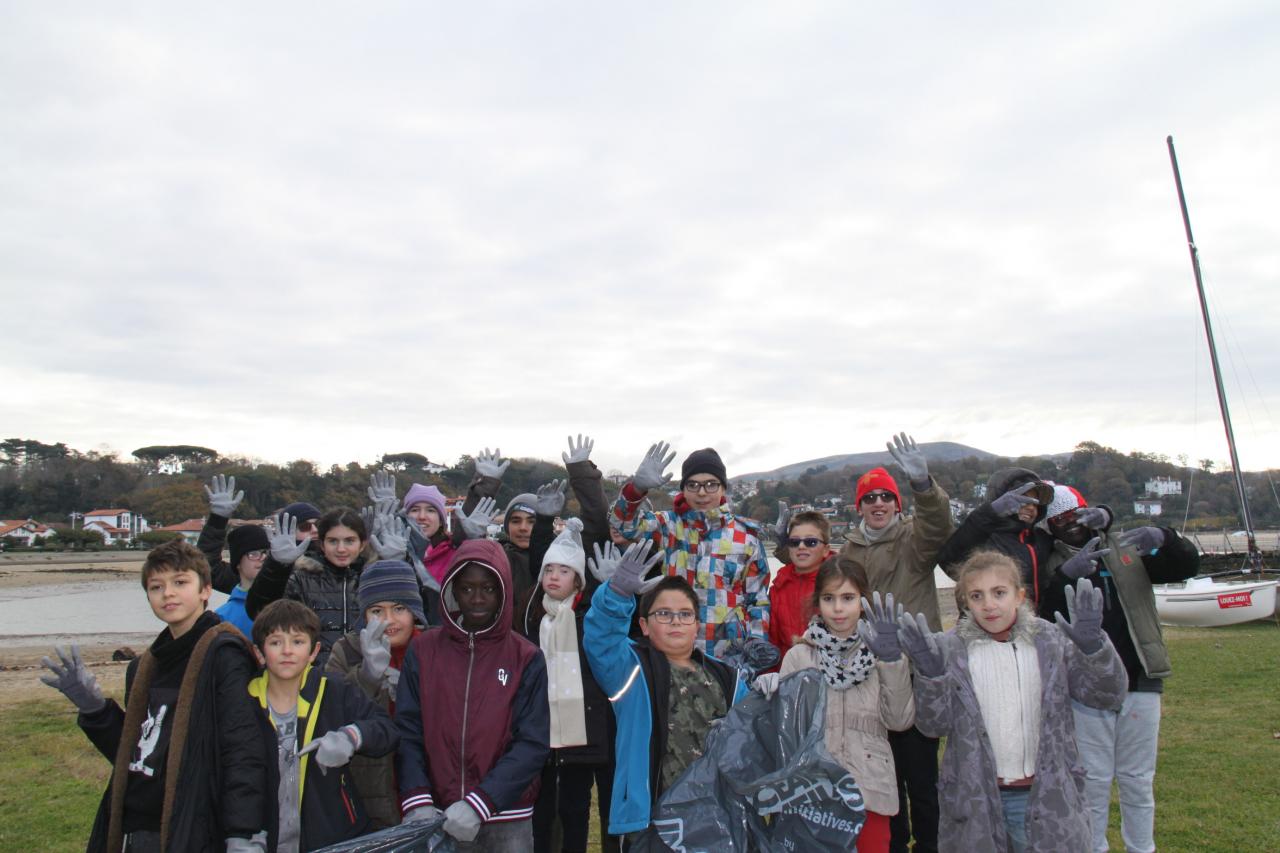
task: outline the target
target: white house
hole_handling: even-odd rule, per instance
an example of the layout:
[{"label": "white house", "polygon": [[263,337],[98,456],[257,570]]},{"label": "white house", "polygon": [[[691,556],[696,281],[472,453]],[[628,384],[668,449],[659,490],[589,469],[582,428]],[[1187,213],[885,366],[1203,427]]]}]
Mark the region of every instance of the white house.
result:
[{"label": "white house", "polygon": [[8,538],[21,541],[28,546],[52,536],[55,531],[47,526],[28,518],[29,519],[5,520],[0,520],[0,539]]},{"label": "white house", "polygon": [[1158,499],[1147,499],[1138,499],[1134,501],[1134,512],[1136,515],[1157,516],[1162,515],[1162,502]]},{"label": "white house", "polygon": [[112,544],[118,540],[131,541],[136,535],[149,531],[150,527],[146,519],[126,509],[111,508],[113,509],[97,509],[83,515],[83,529],[97,530],[103,535],[105,544]]},{"label": "white house", "polygon": [[1147,481],[1145,485],[1146,493],[1157,496],[1182,495],[1182,484],[1180,480],[1170,477],[1163,477],[1157,476]]}]

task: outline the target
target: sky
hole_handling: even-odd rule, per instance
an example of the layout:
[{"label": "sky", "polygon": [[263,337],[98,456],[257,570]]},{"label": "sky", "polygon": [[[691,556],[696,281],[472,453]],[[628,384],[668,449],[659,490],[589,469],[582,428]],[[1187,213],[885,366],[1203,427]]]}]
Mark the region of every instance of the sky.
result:
[{"label": "sky", "polygon": [[631,471],[651,441],[720,449],[731,476],[822,456],[879,449],[895,431],[1009,455],[1066,451],[1081,441],[1192,458],[1227,459],[1165,137],[1173,133],[1215,318],[1243,468],[1280,467],[1280,300],[1276,200],[1280,195],[1280,6],[1265,2],[1097,4],[601,3],[123,4],[6,4],[0,14],[0,292],[6,307],[0,350],[7,378],[0,432],[92,451],[190,443],[265,461],[372,462],[384,453],[414,451],[446,464],[484,448],[555,461],[569,433],[592,435],[601,467]]}]

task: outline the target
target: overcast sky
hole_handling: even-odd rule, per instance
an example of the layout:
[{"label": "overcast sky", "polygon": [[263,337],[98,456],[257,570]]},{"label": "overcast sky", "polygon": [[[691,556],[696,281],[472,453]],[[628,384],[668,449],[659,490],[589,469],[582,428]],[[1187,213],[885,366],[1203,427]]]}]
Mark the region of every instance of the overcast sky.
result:
[{"label": "overcast sky", "polygon": [[0,15],[0,291],[5,303],[3,433],[91,450],[184,442],[271,461],[371,462],[384,452],[415,451],[446,463],[490,445],[510,455],[558,459],[567,432],[595,435],[600,465],[631,470],[650,441],[665,437],[681,452],[716,445],[734,474],[827,455],[877,449],[897,429],[1006,454],[1066,451],[1082,440],[1193,458],[1227,459],[1164,136],[1174,134],[1227,368],[1243,467],[1280,466],[1280,238],[1280,9],[1275,3],[1147,4],[556,3],[6,4]]}]

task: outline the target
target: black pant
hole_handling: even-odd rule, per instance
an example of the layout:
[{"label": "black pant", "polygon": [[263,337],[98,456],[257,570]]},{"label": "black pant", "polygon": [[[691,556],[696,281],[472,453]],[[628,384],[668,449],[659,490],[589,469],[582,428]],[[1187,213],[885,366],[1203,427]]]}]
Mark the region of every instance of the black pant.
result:
[{"label": "black pant", "polygon": [[939,816],[937,791],[938,769],[938,739],[927,737],[914,728],[902,732],[889,732],[889,739],[894,759],[899,791],[899,812],[890,818],[891,840],[890,853],[907,853],[909,840],[914,836],[914,853],[936,853]]},{"label": "black pant", "polygon": [[604,823],[607,827],[612,784],[613,768],[569,764],[556,766],[552,760],[544,767],[538,799],[535,804],[533,819],[535,853],[551,853],[554,824],[559,817],[562,832],[560,850],[564,853],[585,853],[588,845],[592,784],[597,786],[598,806]]}]

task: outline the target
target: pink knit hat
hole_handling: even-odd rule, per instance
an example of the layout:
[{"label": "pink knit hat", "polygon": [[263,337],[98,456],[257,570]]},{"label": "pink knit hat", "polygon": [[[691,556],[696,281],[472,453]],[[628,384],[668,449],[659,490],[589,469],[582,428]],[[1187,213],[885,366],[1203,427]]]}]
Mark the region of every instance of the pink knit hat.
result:
[{"label": "pink knit hat", "polygon": [[406,512],[415,504],[424,502],[435,508],[443,525],[447,521],[445,505],[446,499],[442,492],[434,485],[430,486],[414,483],[403,498],[402,507]]}]

